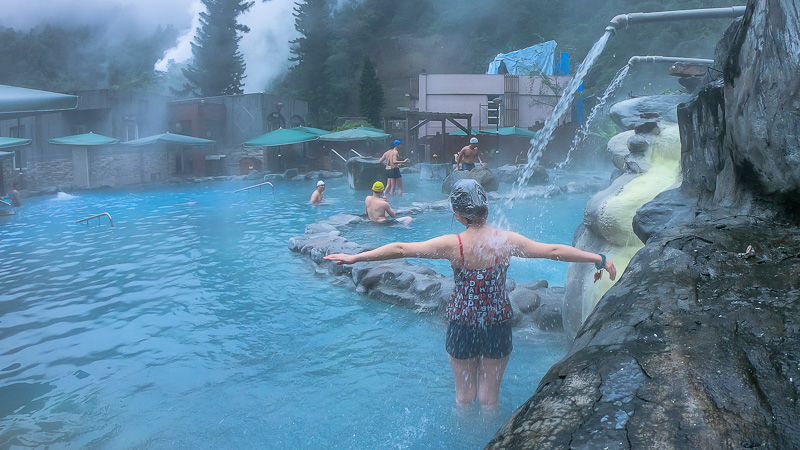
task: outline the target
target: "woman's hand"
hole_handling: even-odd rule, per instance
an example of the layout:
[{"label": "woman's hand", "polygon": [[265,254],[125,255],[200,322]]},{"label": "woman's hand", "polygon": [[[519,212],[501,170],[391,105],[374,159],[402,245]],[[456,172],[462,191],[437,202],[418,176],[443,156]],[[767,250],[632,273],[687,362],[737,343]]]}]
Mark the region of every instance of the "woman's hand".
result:
[{"label": "woman's hand", "polygon": [[348,264],[352,264],[356,262],[356,255],[352,255],[337,253],[335,254],[330,254],[324,257],[323,259],[331,261],[335,261],[339,265]]},{"label": "woman's hand", "polygon": [[612,261],[608,260],[603,268],[608,271],[610,278],[613,282],[616,278],[617,271],[615,266]]}]

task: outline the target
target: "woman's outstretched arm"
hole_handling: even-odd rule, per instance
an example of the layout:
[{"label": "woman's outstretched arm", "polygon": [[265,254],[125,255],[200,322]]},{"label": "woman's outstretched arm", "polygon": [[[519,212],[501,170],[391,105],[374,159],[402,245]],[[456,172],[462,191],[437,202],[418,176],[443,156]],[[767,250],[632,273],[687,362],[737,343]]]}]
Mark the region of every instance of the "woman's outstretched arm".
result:
[{"label": "woman's outstretched arm", "polygon": [[[517,233],[511,233],[510,243],[513,245],[512,255],[527,258],[544,258],[558,261],[571,262],[582,262],[593,263],[597,266],[603,262],[603,258],[600,254],[583,251],[571,246],[556,244],[546,244],[537,242],[529,239]],[[612,261],[606,259],[605,264],[602,268],[608,271],[611,280],[615,280],[616,276],[616,269]]]},{"label": "woman's outstretched arm", "polygon": [[434,259],[452,259],[452,255],[454,247],[454,243],[457,242],[456,237],[452,235],[445,235],[422,242],[402,243],[397,242],[385,245],[376,249],[352,255],[338,253],[325,256],[325,260],[335,261],[339,264],[352,264],[357,262],[370,261],[378,261],[410,257]]}]

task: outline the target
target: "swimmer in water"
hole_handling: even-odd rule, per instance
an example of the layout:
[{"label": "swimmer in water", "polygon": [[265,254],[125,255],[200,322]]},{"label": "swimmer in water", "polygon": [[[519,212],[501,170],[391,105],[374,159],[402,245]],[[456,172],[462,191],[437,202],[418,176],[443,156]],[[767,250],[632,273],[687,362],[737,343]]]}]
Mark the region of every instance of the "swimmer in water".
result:
[{"label": "swimmer in water", "polygon": [[317,183],[315,191],[311,194],[310,203],[314,204],[316,203],[320,203],[324,202],[324,191],[326,187],[325,182],[320,179]]},{"label": "swimmer in water", "polygon": [[[584,251],[570,246],[535,242],[517,233],[495,229],[487,224],[489,207],[486,192],[478,182],[472,179],[461,179],[454,185],[449,198],[454,217],[466,228],[462,233],[445,235],[423,242],[393,243],[359,254],[330,254],[323,258],[341,264],[351,264],[364,261],[379,261],[410,257],[449,260],[454,272],[455,288],[445,312],[449,322],[446,339],[446,347],[455,382],[456,402],[460,405],[472,405],[477,398],[482,407],[497,408],[500,384],[512,350],[511,320],[513,313],[506,288],[506,275],[511,257],[541,258],[559,261],[593,263],[601,275],[604,269],[614,281],[617,273],[614,264],[603,255]],[[375,185],[373,192],[382,187]]]},{"label": "swimmer in water", "polygon": [[[406,225],[412,221],[412,217],[408,216],[397,218],[396,214],[389,204],[388,200],[381,195],[384,193],[385,187],[381,181],[376,181],[372,187],[372,195],[365,198],[365,209],[370,221],[377,223],[392,223],[397,222]],[[389,217],[387,220],[387,214]]]}]

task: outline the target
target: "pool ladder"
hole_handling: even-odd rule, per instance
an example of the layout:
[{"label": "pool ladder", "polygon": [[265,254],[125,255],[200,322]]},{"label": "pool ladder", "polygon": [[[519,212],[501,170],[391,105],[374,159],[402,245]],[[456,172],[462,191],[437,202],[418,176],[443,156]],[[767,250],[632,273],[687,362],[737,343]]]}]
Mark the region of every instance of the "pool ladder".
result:
[{"label": "pool ladder", "polygon": [[100,218],[104,216],[108,217],[111,227],[113,227],[114,226],[112,217],[111,216],[108,212],[104,212],[99,214],[84,218],[76,221],[75,223],[86,222],[88,226],[89,219],[90,220],[96,218],[98,218],[98,225],[100,222]]},{"label": "pool ladder", "polygon": [[274,185],[270,182],[264,182],[259,184],[243,188],[233,191],[234,193],[247,190],[258,187],[260,192],[261,192],[261,187],[265,185],[270,185],[272,188],[272,192],[274,195]]}]

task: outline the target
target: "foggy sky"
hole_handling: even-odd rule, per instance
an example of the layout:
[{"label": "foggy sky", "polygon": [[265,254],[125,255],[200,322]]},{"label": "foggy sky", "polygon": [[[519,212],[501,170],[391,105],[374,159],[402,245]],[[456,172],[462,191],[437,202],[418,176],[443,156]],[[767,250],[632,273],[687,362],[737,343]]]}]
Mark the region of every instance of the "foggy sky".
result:
[{"label": "foggy sky", "polygon": [[[24,31],[38,25],[51,24],[62,26],[107,25],[110,33],[116,33],[108,39],[123,39],[129,35],[141,33],[149,34],[159,25],[164,26],[171,25],[181,33],[175,48],[168,50],[164,60],[155,65],[158,70],[165,69],[168,58],[183,63],[191,57],[190,43],[199,24],[197,14],[205,8],[199,0],[1,0],[0,25]],[[289,41],[297,37],[292,14],[295,0],[272,0],[267,2],[257,1],[250,10],[239,18],[240,22],[250,27],[250,33],[244,35],[240,43],[240,50],[244,56],[246,65],[245,92],[261,92],[268,88],[271,83],[289,67]]]}]

